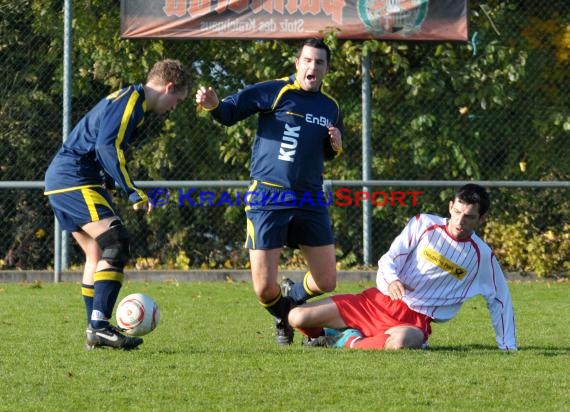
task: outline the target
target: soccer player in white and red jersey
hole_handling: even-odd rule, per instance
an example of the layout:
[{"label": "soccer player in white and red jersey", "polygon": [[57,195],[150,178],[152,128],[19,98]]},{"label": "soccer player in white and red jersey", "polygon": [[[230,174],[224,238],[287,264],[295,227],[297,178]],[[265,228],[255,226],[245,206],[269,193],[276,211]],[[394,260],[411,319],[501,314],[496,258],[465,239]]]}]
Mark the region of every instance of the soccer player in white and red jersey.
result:
[{"label": "soccer player in white and red jersey", "polygon": [[496,337],[496,342],[500,350],[517,350],[515,323],[511,297],[505,277],[491,248],[473,232],[483,222],[490,204],[489,195],[483,187],[475,184],[468,184],[459,188],[449,206],[450,218],[445,218],[428,214],[420,214],[412,218],[393,242],[389,251],[379,259],[376,286],[357,294],[342,294],[293,308],[288,316],[290,325],[299,329],[309,337],[304,342],[313,346],[326,346],[368,349],[424,348],[431,333],[431,322],[444,322],[454,318],[464,302],[478,295],[483,296],[487,303]]}]

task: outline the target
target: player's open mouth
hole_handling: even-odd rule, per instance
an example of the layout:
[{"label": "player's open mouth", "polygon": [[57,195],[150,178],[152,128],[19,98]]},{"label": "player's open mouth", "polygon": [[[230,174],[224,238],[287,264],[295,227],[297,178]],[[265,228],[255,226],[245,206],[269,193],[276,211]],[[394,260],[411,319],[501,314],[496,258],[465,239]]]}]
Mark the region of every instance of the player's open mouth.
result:
[{"label": "player's open mouth", "polygon": [[466,235],[467,235],[468,232],[463,228],[459,227],[456,227],[455,230],[455,236],[458,237],[462,237]]}]

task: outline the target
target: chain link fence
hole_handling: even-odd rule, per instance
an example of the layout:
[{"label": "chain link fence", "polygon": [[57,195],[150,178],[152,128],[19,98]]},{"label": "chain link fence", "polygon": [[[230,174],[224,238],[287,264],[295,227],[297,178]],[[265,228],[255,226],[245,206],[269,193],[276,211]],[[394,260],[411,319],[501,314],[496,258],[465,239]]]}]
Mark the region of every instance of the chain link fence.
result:
[{"label": "chain link fence", "polygon": [[[345,114],[344,157],[327,164],[325,179],[335,183],[325,188],[333,194],[330,211],[337,240],[337,256],[340,268],[362,267],[364,263],[363,206],[368,201],[371,218],[371,250],[374,263],[412,215],[421,212],[445,214],[454,187],[466,181],[486,182],[494,202],[483,233],[509,270],[529,271],[545,275],[560,275],[570,271],[570,197],[568,193],[570,145],[570,3],[564,1],[470,2],[470,43],[418,43],[340,40],[331,35],[326,38],[333,52],[333,70],[326,79],[325,89],[338,100]],[[171,199],[150,216],[134,213],[120,192],[115,199],[132,237],[133,269],[248,268],[244,213],[240,200],[248,180],[250,144],[256,127],[254,117],[225,129],[197,110],[191,97],[167,118],[148,118],[140,138],[127,152],[130,175],[137,181],[145,182],[145,190],[166,189]],[[16,3],[0,0],[0,64],[2,99],[0,114],[0,216],[4,228],[0,236],[0,269],[52,269],[54,264],[54,217],[42,190],[43,173],[62,142],[63,116],[63,18],[61,1],[24,1]],[[192,70],[194,89],[199,85],[213,86],[222,98],[250,83],[293,74],[297,41],[205,41],[119,40],[119,4],[93,0],[74,4],[72,48],[72,125],[102,97],[129,83],[143,82],[149,68],[158,58],[179,58]],[[70,269],[81,269],[83,255],[71,239],[68,252]],[[363,145],[363,95],[369,95],[369,145]],[[304,264],[297,251],[286,250],[282,265],[296,269]],[[363,156],[370,154],[369,179],[382,183],[348,184],[363,179]],[[370,88],[362,89],[364,61],[369,64]],[[371,194],[375,201],[358,199]]]}]

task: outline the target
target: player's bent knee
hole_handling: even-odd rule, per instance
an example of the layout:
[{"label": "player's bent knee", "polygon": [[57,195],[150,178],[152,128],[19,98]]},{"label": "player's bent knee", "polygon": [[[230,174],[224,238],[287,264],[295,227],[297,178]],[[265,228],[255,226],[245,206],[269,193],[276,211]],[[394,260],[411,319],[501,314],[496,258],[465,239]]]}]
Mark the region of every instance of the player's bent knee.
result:
[{"label": "player's bent knee", "polygon": [[334,291],[336,288],[336,274],[332,277],[328,277],[324,279],[317,279],[319,280],[314,279],[317,286],[320,292],[324,293],[328,293]]},{"label": "player's bent knee", "polygon": [[114,267],[122,270],[129,260],[130,256],[130,238],[128,232],[119,220],[116,220],[111,223],[110,228],[95,239],[101,250],[101,259],[104,260]]},{"label": "player's bent knee", "polygon": [[333,279],[325,284],[322,288],[323,292],[331,292],[335,290],[336,288],[336,279]]},{"label": "player's bent knee", "polygon": [[385,350],[414,349],[418,349],[422,346],[424,338],[423,332],[419,329],[415,327],[394,327],[385,332],[390,335],[389,336],[386,341],[384,347]]},{"label": "player's bent knee", "polygon": [[290,325],[291,326],[295,328],[303,326],[303,319],[304,321],[303,310],[300,308],[296,307],[291,310],[288,315],[288,321]]}]

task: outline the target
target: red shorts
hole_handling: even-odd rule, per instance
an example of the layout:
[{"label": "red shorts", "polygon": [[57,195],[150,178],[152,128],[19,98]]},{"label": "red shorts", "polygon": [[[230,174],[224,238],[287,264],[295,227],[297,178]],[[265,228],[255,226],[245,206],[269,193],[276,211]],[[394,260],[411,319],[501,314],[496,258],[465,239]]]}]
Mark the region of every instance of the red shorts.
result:
[{"label": "red shorts", "polygon": [[411,309],[401,300],[392,300],[387,296],[381,293],[377,288],[373,287],[365,290],[358,294],[343,294],[330,296],[336,305],[344,322],[349,328],[353,328],[359,330],[365,337],[382,336],[387,339],[388,335],[385,335],[386,330],[396,326],[411,326],[416,327],[423,331],[425,343],[431,333],[431,319],[429,316],[416,312]]}]

